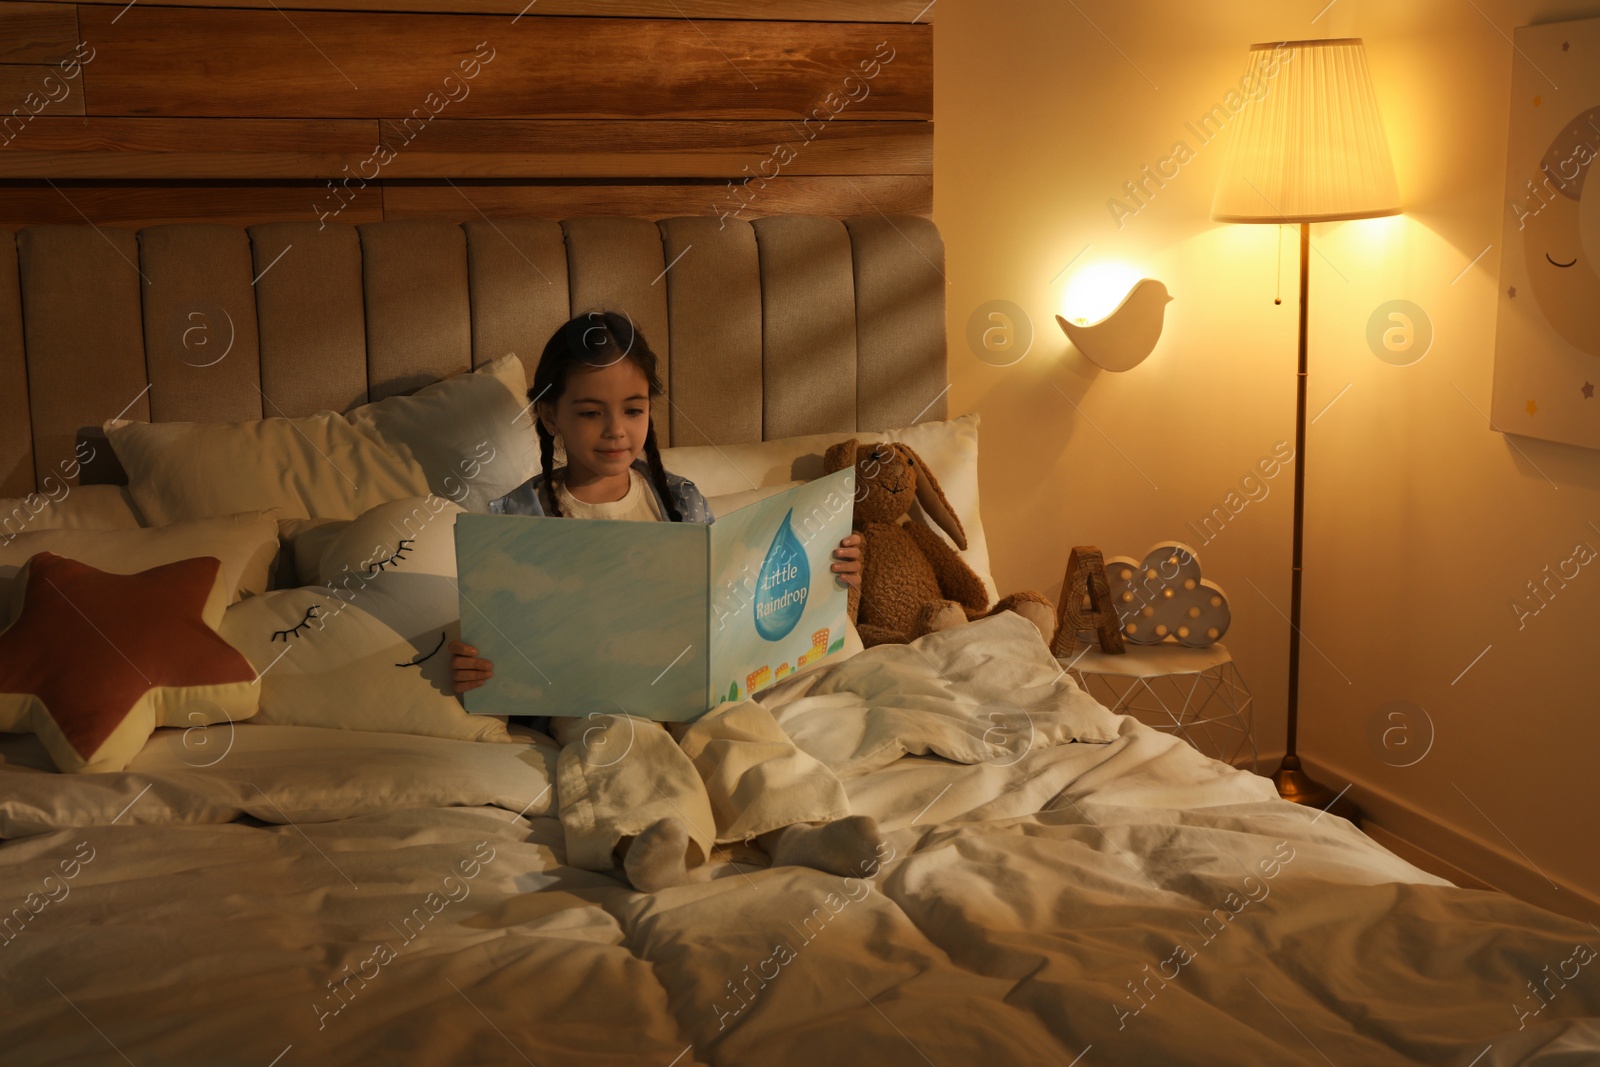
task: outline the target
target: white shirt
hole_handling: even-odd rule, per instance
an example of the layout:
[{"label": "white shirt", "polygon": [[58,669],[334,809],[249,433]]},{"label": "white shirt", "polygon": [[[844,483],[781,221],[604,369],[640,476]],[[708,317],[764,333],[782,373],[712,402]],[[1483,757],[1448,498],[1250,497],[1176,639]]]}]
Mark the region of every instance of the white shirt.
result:
[{"label": "white shirt", "polygon": [[628,491],[620,500],[601,503],[587,503],[572,495],[562,480],[557,480],[556,493],[563,514],[573,518],[643,521],[662,521],[665,517],[656,509],[655,496],[647,482],[645,475],[636,469],[630,468],[630,485]]}]

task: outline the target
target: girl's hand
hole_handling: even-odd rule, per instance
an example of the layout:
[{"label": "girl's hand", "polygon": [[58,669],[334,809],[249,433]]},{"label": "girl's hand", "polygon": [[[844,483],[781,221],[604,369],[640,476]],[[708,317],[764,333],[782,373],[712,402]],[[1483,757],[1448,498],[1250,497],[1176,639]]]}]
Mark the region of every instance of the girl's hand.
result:
[{"label": "girl's hand", "polygon": [[862,539],[858,533],[853,532],[840,541],[839,546],[832,555],[837,561],[830,568],[844,583],[859,589],[861,580],[861,547]]},{"label": "girl's hand", "polygon": [[455,692],[459,694],[481,686],[493,676],[492,662],[484,659],[477,658],[477,649],[458,640],[451,642],[449,648],[452,655],[453,676]]}]

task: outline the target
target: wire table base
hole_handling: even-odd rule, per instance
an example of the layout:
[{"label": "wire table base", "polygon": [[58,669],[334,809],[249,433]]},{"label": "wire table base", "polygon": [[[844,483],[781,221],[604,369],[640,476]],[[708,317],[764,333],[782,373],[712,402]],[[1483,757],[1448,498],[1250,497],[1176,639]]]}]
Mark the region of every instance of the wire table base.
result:
[{"label": "wire table base", "polygon": [[1253,697],[1224,645],[1195,649],[1173,644],[1149,646],[1131,646],[1124,655],[1108,655],[1093,647],[1060,660],[1084,689],[1113,712],[1131,715],[1149,726],[1176,734],[1201,752],[1236,766],[1248,751],[1249,769],[1257,771],[1258,755],[1253,736]]}]

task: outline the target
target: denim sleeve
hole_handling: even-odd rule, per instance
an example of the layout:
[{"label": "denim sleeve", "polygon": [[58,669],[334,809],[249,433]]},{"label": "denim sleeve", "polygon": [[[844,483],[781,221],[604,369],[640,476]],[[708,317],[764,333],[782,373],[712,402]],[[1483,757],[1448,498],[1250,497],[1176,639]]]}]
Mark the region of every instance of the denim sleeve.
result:
[{"label": "denim sleeve", "polygon": [[704,496],[692,482],[683,478],[675,488],[674,501],[685,522],[708,524],[714,522],[714,516]]},{"label": "denim sleeve", "polygon": [[538,496],[538,484],[541,476],[535,476],[504,496],[489,502],[489,510],[491,514],[508,515],[541,516],[545,514]]}]

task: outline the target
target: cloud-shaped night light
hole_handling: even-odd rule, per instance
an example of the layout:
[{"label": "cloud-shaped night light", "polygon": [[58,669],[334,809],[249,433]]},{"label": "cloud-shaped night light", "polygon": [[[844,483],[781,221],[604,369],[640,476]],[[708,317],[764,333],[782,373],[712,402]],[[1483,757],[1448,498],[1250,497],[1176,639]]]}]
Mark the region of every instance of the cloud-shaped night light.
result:
[{"label": "cloud-shaped night light", "polygon": [[1130,643],[1148,645],[1170,640],[1189,647],[1206,647],[1220,639],[1230,626],[1231,614],[1226,596],[1220,587],[1202,577],[1200,564],[1192,549],[1179,541],[1166,541],[1152,547],[1141,562],[1128,557],[1112,557],[1105,562],[1112,604],[1116,607],[1123,636]]}]

